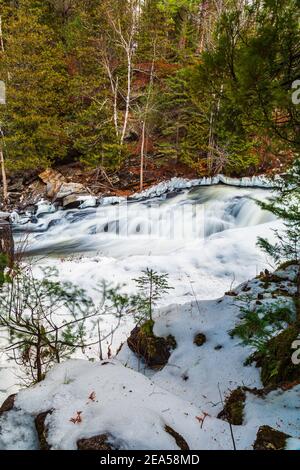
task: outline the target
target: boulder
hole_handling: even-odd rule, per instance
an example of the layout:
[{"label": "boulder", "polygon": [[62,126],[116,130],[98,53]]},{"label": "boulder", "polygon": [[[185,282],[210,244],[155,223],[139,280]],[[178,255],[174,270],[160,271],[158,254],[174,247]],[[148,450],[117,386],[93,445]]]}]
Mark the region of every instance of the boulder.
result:
[{"label": "boulder", "polygon": [[63,198],[63,202],[62,202],[64,210],[65,209],[72,209],[79,208],[82,204],[86,197],[86,193],[82,195],[74,193],[76,194],[71,194]]},{"label": "boulder", "polygon": [[109,439],[108,435],[104,434],[100,434],[102,435],[95,436],[87,439],[80,439],[77,443],[77,448],[78,450],[89,451],[109,451],[114,450],[108,441]]},{"label": "boulder", "polygon": [[60,187],[59,191],[56,194],[54,199],[57,200],[62,200],[67,197],[71,195],[87,195],[89,194],[86,188],[80,183],[75,183],[71,182],[69,183],[63,183]]},{"label": "boulder", "polygon": [[60,190],[62,186],[66,181],[64,176],[60,173],[52,169],[48,169],[39,175],[39,178],[47,185],[47,189],[46,193],[48,198],[54,198]]},{"label": "boulder", "polygon": [[287,440],[291,437],[284,433],[274,429],[269,426],[263,426],[259,428],[257,435],[256,440],[253,446],[254,450],[285,450]]},{"label": "boulder", "polygon": [[167,363],[171,354],[170,351],[171,347],[167,339],[159,337],[157,337],[144,329],[143,327],[136,327],[131,333],[130,337],[128,338],[127,343],[129,347],[137,356],[142,358],[150,368],[155,369],[162,369]]}]

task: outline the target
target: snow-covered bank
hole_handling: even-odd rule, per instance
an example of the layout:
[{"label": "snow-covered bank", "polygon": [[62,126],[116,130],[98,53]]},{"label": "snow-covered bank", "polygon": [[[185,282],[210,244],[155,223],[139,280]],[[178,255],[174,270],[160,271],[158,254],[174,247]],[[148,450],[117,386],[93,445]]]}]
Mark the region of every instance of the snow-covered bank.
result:
[{"label": "snow-covered bank", "polygon": [[[54,449],[76,449],[78,441],[101,435],[107,435],[111,446],[120,449],[179,449],[178,441],[166,431],[166,426],[173,429],[191,449],[212,450],[232,449],[233,444],[228,423],[218,418],[226,396],[237,387],[261,388],[260,371],[253,365],[244,366],[245,360],[252,351],[249,347],[242,346],[237,338],[232,339],[228,333],[240,320],[239,301],[246,293],[255,297],[263,292],[264,302],[270,302],[271,294],[276,295],[274,302],[280,299],[279,286],[294,295],[294,288],[289,280],[295,275],[292,267],[287,271],[278,273],[279,285],[271,283],[267,290],[257,278],[236,288],[234,297],[227,295],[218,300],[189,302],[181,306],[174,304],[156,311],[155,334],[165,336],[171,334],[175,337],[177,346],[164,369],[157,372],[149,369],[124,345],[117,358],[103,362],[69,361],[54,368],[43,382],[18,394],[13,410],[3,414],[0,420],[0,449],[38,449],[39,445],[33,419],[41,413],[52,411],[46,418],[45,426],[48,445]],[[286,443],[287,448],[298,449],[300,432],[300,385],[293,384],[289,387],[280,388],[262,396],[247,391],[242,425],[232,427],[237,450],[252,449],[259,427],[267,425],[290,436]],[[199,348],[194,343],[194,336],[200,332],[206,335],[206,342]]]}]

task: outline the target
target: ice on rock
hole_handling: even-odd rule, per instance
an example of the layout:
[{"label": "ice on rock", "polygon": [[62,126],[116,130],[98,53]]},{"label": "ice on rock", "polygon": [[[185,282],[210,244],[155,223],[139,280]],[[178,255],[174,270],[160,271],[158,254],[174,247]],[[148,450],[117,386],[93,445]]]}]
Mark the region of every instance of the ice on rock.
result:
[{"label": "ice on rock", "polygon": [[[272,189],[275,185],[274,181],[264,175],[261,176],[245,177],[239,179],[227,177],[223,175],[218,175],[213,177],[205,177],[198,179],[190,180],[176,177],[168,181],[162,182],[155,186],[151,187],[144,191],[133,195],[133,198],[139,199],[140,198],[147,198],[160,196],[165,193],[197,186],[208,186],[217,185],[221,183],[229,186],[244,187],[251,187]],[[279,178],[278,176],[275,181]]]},{"label": "ice on rock", "polygon": [[80,201],[82,201],[80,205],[80,209],[90,208],[98,206],[97,205],[97,198],[94,196],[88,195],[90,196],[84,196],[80,197]]},{"label": "ice on rock", "polygon": [[36,204],[37,205],[36,216],[40,216],[42,214],[50,214],[56,212],[56,208],[53,204],[46,200],[43,199]]}]

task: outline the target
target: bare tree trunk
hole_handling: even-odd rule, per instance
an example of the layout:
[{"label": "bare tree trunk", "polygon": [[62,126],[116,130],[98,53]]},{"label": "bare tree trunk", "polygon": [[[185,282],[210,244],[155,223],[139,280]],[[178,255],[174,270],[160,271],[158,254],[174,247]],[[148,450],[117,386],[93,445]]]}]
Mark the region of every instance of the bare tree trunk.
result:
[{"label": "bare tree trunk", "polygon": [[126,106],[124,120],[123,129],[120,142],[122,146],[123,145],[127,129],[128,123],[129,114],[131,98],[131,92],[132,70],[132,45],[129,43],[127,51],[127,89],[126,102]]},{"label": "bare tree trunk", "polygon": [[145,119],[142,124],[142,134],[141,151],[141,155],[140,174],[140,191],[142,191],[144,186],[144,161],[145,139],[145,132],[146,126]]},{"label": "bare tree trunk", "polygon": [[4,51],[4,43],[3,39],[2,26],[2,18],[0,15],[0,48],[3,53]]},{"label": "bare tree trunk", "polygon": [[114,81],[113,74],[109,61],[109,60],[105,55],[103,62],[103,64],[107,72],[109,79],[111,87],[111,90],[114,98],[113,107],[113,117],[116,135],[117,139],[119,139],[118,117],[117,100],[118,102],[118,77]]},{"label": "bare tree trunk", "polygon": [[[3,192],[3,196],[4,206],[5,208],[8,202],[8,189],[6,173],[5,163],[2,145],[0,143],[0,158],[1,172],[2,178]],[[0,15],[0,49],[3,53],[5,52],[4,45],[2,29],[2,18]],[[3,133],[1,128],[0,127],[0,131],[1,135],[0,138],[3,138]]]},{"label": "bare tree trunk", "polygon": [[3,197],[4,207],[6,207],[8,202],[8,187],[6,173],[4,156],[2,148],[0,146],[0,160],[2,179],[3,193]]}]

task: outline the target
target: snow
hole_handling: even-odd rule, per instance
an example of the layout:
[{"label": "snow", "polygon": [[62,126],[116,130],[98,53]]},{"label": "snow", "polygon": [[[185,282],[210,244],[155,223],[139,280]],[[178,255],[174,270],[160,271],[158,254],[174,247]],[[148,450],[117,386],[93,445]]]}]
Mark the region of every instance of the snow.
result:
[{"label": "snow", "polygon": [[[32,416],[52,409],[56,410],[47,419],[46,423],[49,428],[48,441],[53,450],[67,450],[76,449],[76,444],[79,439],[107,433],[112,436],[111,443],[123,450],[151,449],[156,450],[168,449],[173,450],[178,449],[174,439],[163,429],[167,425],[183,435],[192,448],[216,448],[220,445],[225,448],[229,443],[226,423],[210,418],[207,423],[207,429],[202,429],[197,418],[201,412],[198,408],[158,387],[147,378],[123,366],[115,361],[94,364],[83,361],[70,361],[54,368],[48,375],[45,381],[29,390],[25,390],[19,393],[16,403],[17,411],[4,418],[5,430],[4,437],[10,449],[20,449],[20,440],[28,428]],[[208,429],[214,425],[218,428],[222,442],[216,443]],[[76,417],[78,412],[81,412],[82,423],[75,424],[70,420]],[[22,445],[32,449],[34,442],[24,441]],[[5,448],[5,443],[1,436],[0,447]]]},{"label": "snow", "polygon": [[[47,418],[48,442],[54,449],[75,449],[78,439],[91,437],[101,434],[108,434],[112,445],[120,449],[144,450],[178,449],[175,441],[164,429],[166,424],[184,437],[192,450],[232,449],[232,442],[228,423],[217,418],[226,396],[233,390],[242,385],[251,388],[262,388],[258,370],[255,366],[245,366],[244,362],[253,350],[240,344],[238,339],[231,339],[228,333],[240,319],[239,303],[246,285],[252,296],[262,291],[259,280],[255,279],[236,288],[237,297],[226,296],[216,300],[187,302],[183,305],[171,305],[157,309],[155,316],[155,333],[161,336],[174,335],[177,345],[166,367],[160,371],[149,370],[125,345],[115,359],[98,362],[71,360],[53,368],[44,381],[30,389],[19,392],[13,412],[5,414],[0,420],[0,449],[27,449],[38,448],[33,422],[34,415],[54,409]],[[275,390],[262,398],[247,391],[243,426],[233,426],[234,439],[238,450],[251,449],[260,426],[268,425],[291,436],[286,446],[297,450],[299,446],[300,416],[298,412],[300,401],[300,384],[289,390]],[[192,342],[198,332],[206,334],[207,342],[199,348]],[[76,417],[80,411],[81,422],[75,424],[70,420]],[[295,269],[291,267],[287,270],[292,280],[295,275]],[[268,289],[271,293],[277,287],[272,282]],[[283,286],[289,290],[289,281],[283,280]]]},{"label": "snow", "polygon": [[287,440],[286,449],[284,450],[291,450],[289,451],[295,450],[299,450],[300,452],[300,439],[295,439],[291,438]]}]

